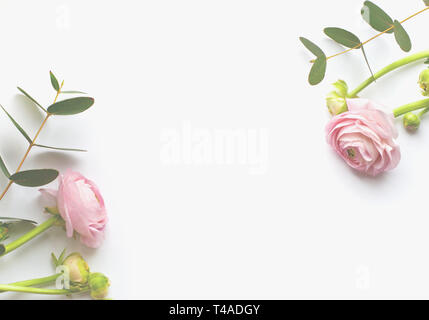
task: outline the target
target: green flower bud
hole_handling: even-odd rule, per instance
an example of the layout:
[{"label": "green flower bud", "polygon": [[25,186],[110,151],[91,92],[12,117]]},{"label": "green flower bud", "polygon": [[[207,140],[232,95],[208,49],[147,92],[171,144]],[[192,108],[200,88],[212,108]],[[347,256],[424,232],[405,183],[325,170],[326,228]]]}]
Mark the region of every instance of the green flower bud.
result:
[{"label": "green flower bud", "polygon": [[423,95],[425,96],[429,96],[429,69],[425,69],[420,75],[419,80],[419,84],[423,91],[422,92]]},{"label": "green flower bud", "polygon": [[98,300],[106,298],[108,294],[108,289],[110,286],[110,282],[108,278],[103,274],[101,273],[91,273],[89,277],[89,286],[91,291],[90,292],[92,298]]},{"label": "green flower bud", "polygon": [[333,84],[336,90],[333,91],[329,93],[326,100],[327,102],[327,106],[329,111],[333,116],[346,112],[348,109],[346,101],[346,98],[348,94],[348,88],[347,83],[342,80],[340,80]]},{"label": "green flower bud", "polygon": [[2,224],[1,226],[0,224],[0,242],[6,240],[9,236],[9,229],[7,225],[6,224]]},{"label": "green flower bud", "polygon": [[420,120],[419,116],[411,112],[408,112],[403,118],[403,124],[405,128],[409,131],[413,132],[417,131],[420,125],[421,120]]},{"label": "green flower bud", "polygon": [[69,278],[72,283],[77,284],[87,284],[89,277],[90,273],[88,264],[86,262],[79,253],[72,253],[64,260],[63,264],[67,269],[69,273]]}]

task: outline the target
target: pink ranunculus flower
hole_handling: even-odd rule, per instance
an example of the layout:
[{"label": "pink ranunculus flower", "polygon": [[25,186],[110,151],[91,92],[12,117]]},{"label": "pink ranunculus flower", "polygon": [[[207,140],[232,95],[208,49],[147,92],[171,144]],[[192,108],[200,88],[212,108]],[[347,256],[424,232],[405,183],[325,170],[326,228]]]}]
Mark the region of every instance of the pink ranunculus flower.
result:
[{"label": "pink ranunculus flower", "polygon": [[398,134],[394,125],[394,117],[380,110],[378,106],[374,102],[363,99],[347,99],[348,111],[333,117],[326,127],[327,141],[340,156],[354,169],[372,176],[376,176],[386,171],[394,169],[398,164],[401,158],[400,149],[395,140]]},{"label": "pink ranunculus flower", "polygon": [[60,175],[60,182],[58,191],[51,189],[40,189],[41,193],[47,198],[55,201],[59,212],[65,223],[67,236],[72,237],[75,232],[79,234],[81,242],[91,248],[96,248],[100,246],[104,239],[104,233],[106,224],[108,220],[104,201],[97,186],[92,182],[79,173],[68,169],[65,174]]}]

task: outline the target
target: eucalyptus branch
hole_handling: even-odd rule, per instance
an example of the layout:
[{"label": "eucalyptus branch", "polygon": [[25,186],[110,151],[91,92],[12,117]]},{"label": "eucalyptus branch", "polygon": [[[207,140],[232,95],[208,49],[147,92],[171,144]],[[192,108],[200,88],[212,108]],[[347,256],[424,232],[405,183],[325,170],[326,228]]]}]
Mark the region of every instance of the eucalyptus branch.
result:
[{"label": "eucalyptus branch", "polygon": [[[20,171],[31,150],[36,143],[36,141],[46,124],[48,119],[49,119],[52,114],[47,111],[44,112],[46,112],[46,116],[31,142],[27,149],[27,150],[22,159],[15,173],[21,172]],[[9,180],[9,182],[3,191],[0,196],[0,201],[2,200],[10,188],[14,181],[13,180]],[[61,90],[64,84],[64,81],[62,81],[61,85],[58,90],[54,100],[53,103],[54,104],[56,103],[61,92]]]},{"label": "eucalyptus branch", "polygon": [[[325,57],[327,61],[335,57],[342,55],[351,51],[355,49],[358,49],[364,45],[367,44],[373,40],[394,29],[395,27],[393,24],[392,26],[383,31],[367,40],[353,47],[336,54],[329,56]],[[405,19],[399,22],[402,24],[406,22],[420,14],[428,10],[429,10],[429,7],[424,8],[426,9],[421,10]],[[309,62],[313,63],[315,62],[315,58]]]},{"label": "eucalyptus branch", "polygon": [[410,52],[412,48],[412,42],[410,36],[404,28],[403,24],[411,19],[424,12],[429,10],[429,0],[424,0],[425,8],[400,21],[389,16],[386,12],[371,1],[365,1],[361,13],[362,18],[374,29],[380,33],[365,41],[361,41],[359,37],[353,33],[345,29],[336,27],[328,27],[323,30],[326,35],[337,43],[347,48],[346,50],[330,56],[326,55],[324,51],[313,42],[303,37],[299,38],[302,43],[316,58],[310,61],[312,65],[308,80],[311,85],[317,85],[325,78],[327,67],[327,61],[333,58],[357,49],[361,50],[369,70],[374,79],[375,79],[370,66],[368,57],[366,55],[364,48],[365,45],[384,34],[393,34],[396,41],[400,48],[405,52]]},{"label": "eucalyptus branch", "polygon": [[14,174],[10,173],[2,157],[0,155],[0,171],[7,177],[9,181],[6,187],[0,195],[1,201],[13,183],[26,187],[38,187],[49,184],[57,178],[59,174],[58,170],[52,169],[21,170],[25,161],[33,147],[46,148],[53,150],[85,152],[85,150],[73,148],[64,148],[56,147],[35,143],[50,117],[56,115],[65,116],[78,114],[83,112],[90,108],[94,103],[94,98],[88,97],[78,97],[57,101],[61,94],[86,94],[80,91],[62,91],[64,81],[60,84],[52,72],[50,72],[51,83],[56,93],[53,104],[46,109],[25,91],[18,87],[18,90],[31,101],[37,105],[46,115],[34,138],[30,138],[24,129],[7,111],[4,107],[0,105],[0,109],[4,111],[14,126],[19,131],[29,144],[24,156],[18,166]]}]

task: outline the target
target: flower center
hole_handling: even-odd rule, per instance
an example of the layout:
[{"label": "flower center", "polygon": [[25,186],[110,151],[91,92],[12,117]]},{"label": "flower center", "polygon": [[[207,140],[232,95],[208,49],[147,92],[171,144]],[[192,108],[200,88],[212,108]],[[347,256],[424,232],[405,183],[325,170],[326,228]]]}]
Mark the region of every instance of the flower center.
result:
[{"label": "flower center", "polygon": [[347,152],[348,156],[353,159],[354,157],[355,159],[356,153],[354,149],[353,149],[348,149]]}]

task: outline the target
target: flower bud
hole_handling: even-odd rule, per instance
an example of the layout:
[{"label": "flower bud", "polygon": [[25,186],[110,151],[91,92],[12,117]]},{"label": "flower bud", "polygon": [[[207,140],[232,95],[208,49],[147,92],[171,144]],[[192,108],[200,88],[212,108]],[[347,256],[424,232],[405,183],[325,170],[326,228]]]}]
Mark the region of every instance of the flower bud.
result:
[{"label": "flower bud", "polygon": [[110,285],[110,281],[109,280],[104,274],[100,273],[91,273],[89,277],[89,286],[91,291],[90,293],[92,298],[98,300],[106,298],[108,294],[108,289]]},{"label": "flower bud", "polygon": [[429,69],[425,69],[420,75],[419,80],[419,84],[423,91],[422,92],[423,95],[425,96],[429,96]]},{"label": "flower bud", "polygon": [[403,119],[403,124],[405,128],[409,131],[413,132],[417,131],[420,125],[421,120],[420,120],[419,116],[411,112],[410,112],[406,114],[405,115]]},{"label": "flower bud", "polygon": [[88,283],[90,273],[88,264],[86,262],[79,253],[72,253],[65,259],[63,264],[68,270],[69,274],[69,278],[72,283],[83,284]]},{"label": "flower bud", "polygon": [[329,93],[326,100],[327,100],[327,106],[329,110],[330,114],[334,116],[345,112],[348,110],[346,100],[346,98],[348,94],[348,87],[346,83],[342,80],[340,80],[333,84],[336,90],[333,91]]}]

